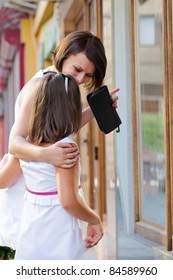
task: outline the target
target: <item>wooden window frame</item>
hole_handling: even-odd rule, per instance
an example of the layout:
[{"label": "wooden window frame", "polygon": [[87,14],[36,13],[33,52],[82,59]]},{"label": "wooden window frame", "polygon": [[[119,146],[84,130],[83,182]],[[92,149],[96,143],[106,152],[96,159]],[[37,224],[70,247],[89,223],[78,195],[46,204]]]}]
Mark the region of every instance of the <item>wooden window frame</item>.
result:
[{"label": "wooden window frame", "polygon": [[165,231],[153,225],[140,220],[140,211],[139,207],[140,203],[140,183],[139,152],[139,145],[138,122],[137,117],[138,113],[137,108],[137,87],[136,80],[137,82],[136,70],[137,72],[136,63],[136,56],[135,27],[136,18],[135,17],[135,0],[130,0],[130,12],[131,44],[131,71],[132,85],[131,89],[132,95],[132,108],[133,130],[133,146],[134,168],[134,182],[135,204],[135,232],[149,239],[165,246],[167,249],[169,251],[173,249],[173,221],[172,223],[173,215],[173,93],[173,75],[172,54],[173,50],[172,39],[172,0],[162,0],[163,6],[163,20],[164,59],[164,101],[165,135],[165,156],[166,178],[165,182],[166,186],[166,229]]},{"label": "wooden window frame", "polygon": [[[105,199],[106,193],[105,188],[106,184],[105,165],[105,137],[103,133],[96,127],[94,128],[97,130],[98,136],[98,179],[99,193],[98,204],[99,210],[98,208],[98,213],[102,220],[103,220],[103,216],[106,211]],[[88,136],[89,156],[89,160],[90,192],[90,204],[94,209],[94,195],[93,191],[94,179],[94,137],[93,126],[93,122],[91,121],[88,125]],[[102,0],[97,0],[95,1],[96,9],[96,35],[102,39],[102,6]],[[85,14],[84,16],[85,20],[85,26],[88,30],[90,25],[89,22],[89,5],[91,2],[91,0],[87,0],[86,2],[85,0],[85,10],[84,8]]]}]

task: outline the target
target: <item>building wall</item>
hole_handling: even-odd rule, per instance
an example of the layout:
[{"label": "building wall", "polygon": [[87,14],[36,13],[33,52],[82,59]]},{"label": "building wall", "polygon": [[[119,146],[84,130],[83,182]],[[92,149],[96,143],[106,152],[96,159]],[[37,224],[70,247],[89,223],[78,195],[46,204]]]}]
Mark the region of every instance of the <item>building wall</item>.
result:
[{"label": "building wall", "polygon": [[37,48],[37,44],[34,32],[33,31],[33,25],[31,20],[29,19],[22,19],[21,22],[21,43],[25,44],[24,45],[24,72],[25,82],[27,82],[36,72],[37,66],[36,62]]}]

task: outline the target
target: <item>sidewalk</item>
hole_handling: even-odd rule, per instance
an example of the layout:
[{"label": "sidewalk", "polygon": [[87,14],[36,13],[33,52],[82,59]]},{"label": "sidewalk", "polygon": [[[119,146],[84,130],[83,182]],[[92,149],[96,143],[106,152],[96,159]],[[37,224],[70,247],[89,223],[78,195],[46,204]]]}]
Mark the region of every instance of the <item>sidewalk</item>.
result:
[{"label": "sidewalk", "polygon": [[[110,232],[110,224],[109,227],[109,231],[106,223],[107,221],[104,222],[105,234],[103,238],[97,246],[97,259],[102,260],[117,260],[115,259],[122,260],[173,260],[173,251],[167,252],[164,247],[156,243],[150,241],[136,234],[134,235],[127,235],[125,231],[123,220],[122,210],[121,206],[120,199],[118,199],[118,227],[117,232],[112,230]],[[111,223],[114,223],[113,219]],[[116,233],[117,235],[117,241],[116,238]]]}]

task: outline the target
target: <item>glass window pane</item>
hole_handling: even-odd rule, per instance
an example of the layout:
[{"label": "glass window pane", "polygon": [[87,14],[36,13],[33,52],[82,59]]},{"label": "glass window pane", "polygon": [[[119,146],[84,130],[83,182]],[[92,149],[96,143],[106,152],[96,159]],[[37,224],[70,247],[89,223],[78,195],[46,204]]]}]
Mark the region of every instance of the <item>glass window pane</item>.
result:
[{"label": "glass window pane", "polygon": [[139,126],[141,130],[139,131],[140,137],[140,169],[141,173],[140,194],[140,219],[145,220],[158,225],[165,226],[165,162],[164,139],[164,110],[163,87],[163,55],[162,12],[162,0],[148,0],[142,3],[141,1],[136,0],[137,16],[137,28],[136,32],[138,32],[137,51],[138,63],[137,67],[138,71],[138,88]]},{"label": "glass window pane", "polygon": [[154,16],[141,16],[139,20],[139,35],[140,45],[154,45],[155,43],[155,21]]}]

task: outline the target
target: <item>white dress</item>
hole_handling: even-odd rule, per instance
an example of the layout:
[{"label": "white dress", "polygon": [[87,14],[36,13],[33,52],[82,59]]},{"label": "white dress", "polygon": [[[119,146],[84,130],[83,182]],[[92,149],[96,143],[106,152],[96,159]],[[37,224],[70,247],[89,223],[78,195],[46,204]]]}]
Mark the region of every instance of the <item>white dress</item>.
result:
[{"label": "white dress", "polygon": [[[51,164],[43,162],[26,161],[20,160],[21,167],[25,178],[26,185],[29,190],[26,190],[25,195],[25,200],[19,233],[16,251],[15,259],[20,260],[53,260],[82,259],[87,259],[87,249],[85,249],[82,233],[78,220],[66,212],[59,202],[56,184],[56,175],[55,166]],[[60,141],[73,143],[73,141],[71,137],[68,137]],[[79,194],[83,196],[82,190],[79,188]]]},{"label": "white dress", "polygon": [[16,248],[16,243],[20,222],[24,199],[23,201],[25,183],[22,175],[9,189],[1,190],[0,191],[0,246],[6,246],[11,248],[14,249]]},{"label": "white dress", "polygon": [[[25,190],[25,182],[23,176],[21,176],[10,188],[2,190],[0,190],[0,246],[5,246],[13,248],[11,249],[16,249],[16,242],[22,213],[24,200],[23,201]],[[15,119],[17,118],[20,108],[20,94],[19,94],[16,100],[15,107]],[[43,76],[43,71],[41,70],[37,72],[33,78],[38,78]],[[48,70],[52,70],[52,66],[47,69]]]},{"label": "white dress", "polygon": [[[21,176],[18,180],[8,188],[6,189],[1,189],[0,192],[0,246],[6,246],[11,248],[15,250],[16,248],[16,242],[18,234],[19,227],[22,213],[24,200],[23,200],[25,189],[25,182],[23,176]],[[15,104],[15,119],[19,111],[19,95],[18,97]],[[8,158],[12,155],[8,154]]]}]

